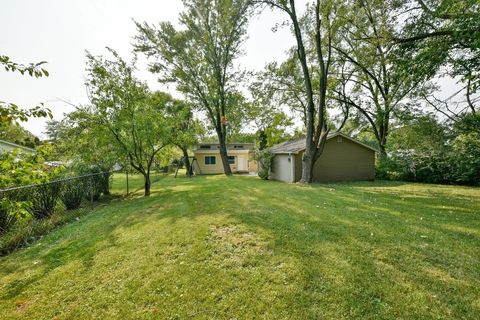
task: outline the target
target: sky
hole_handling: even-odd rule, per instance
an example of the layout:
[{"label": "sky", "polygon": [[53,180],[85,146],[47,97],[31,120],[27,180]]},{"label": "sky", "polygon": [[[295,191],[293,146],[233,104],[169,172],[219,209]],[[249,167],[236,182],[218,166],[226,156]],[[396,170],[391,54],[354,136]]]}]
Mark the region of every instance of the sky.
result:
[{"label": "sky", "polygon": [[[49,77],[36,79],[0,70],[0,100],[14,103],[25,108],[35,106],[42,102],[53,111],[54,119],[61,120],[64,114],[75,110],[69,103],[76,105],[88,102],[85,84],[85,50],[97,55],[106,53],[107,46],[116,50],[125,58],[131,58],[133,37],[137,34],[133,20],[154,23],[165,21],[176,23],[183,6],[181,0],[79,0],[75,1],[55,0],[0,0],[0,31],[0,54],[9,56],[11,60],[20,63],[47,61],[45,68],[51,73]],[[238,61],[241,66],[250,70],[260,70],[270,61],[282,61],[288,48],[294,45],[295,40],[286,27],[274,33],[272,29],[276,23],[280,23],[286,18],[280,13],[267,10],[250,21],[247,40],[244,45],[245,54]],[[21,125],[41,138],[45,138],[45,119],[32,119]],[[148,82],[151,89],[161,89],[154,76],[147,71],[145,65],[140,64],[138,77]],[[298,7],[302,6],[303,1],[299,1]]]},{"label": "sky", "polygon": [[[56,120],[61,120],[64,114],[75,109],[71,106],[89,102],[85,86],[85,50],[97,55],[106,54],[105,46],[111,47],[128,60],[132,55],[132,44],[136,31],[133,20],[155,24],[161,21],[169,21],[176,24],[183,7],[181,0],[44,0],[0,0],[0,55],[8,55],[14,62],[27,64],[31,62],[47,61],[45,68],[50,72],[50,77],[38,79],[0,70],[0,101],[10,102],[26,108],[33,107],[42,102],[51,109]],[[282,12],[266,10],[249,22],[248,38],[243,47],[245,54],[238,61],[241,67],[251,70],[262,70],[266,63],[273,61],[283,61],[286,56],[286,50],[295,45],[295,40],[289,29],[284,27],[273,33],[272,29],[276,24],[284,22],[287,18]],[[147,82],[152,90],[166,89],[172,92],[174,88],[164,88],[156,81],[156,77],[147,71],[145,63],[139,63],[138,77]],[[44,135],[46,119],[30,119],[21,125],[42,139],[48,138]],[[444,97],[456,91],[455,81],[442,78],[439,82]],[[297,0],[297,8],[300,15],[308,0]]]}]

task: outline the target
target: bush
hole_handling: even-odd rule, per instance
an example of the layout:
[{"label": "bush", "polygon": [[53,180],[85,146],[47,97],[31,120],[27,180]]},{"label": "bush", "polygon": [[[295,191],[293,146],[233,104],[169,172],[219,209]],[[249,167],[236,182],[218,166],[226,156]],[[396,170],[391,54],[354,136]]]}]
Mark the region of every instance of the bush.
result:
[{"label": "bush", "polygon": [[436,119],[430,116],[422,117],[408,123],[392,132],[389,145],[388,158],[377,162],[376,178],[380,179],[401,180],[431,183],[446,183],[457,184],[480,185],[480,115],[474,114],[463,114],[461,118],[448,129],[442,124],[438,123]]},{"label": "bush", "polygon": [[453,142],[452,147],[451,162],[453,166],[452,175],[451,179],[460,184],[480,185],[480,133],[474,132],[467,133],[458,135]]},{"label": "bush", "polygon": [[0,234],[5,232],[13,226],[17,221],[24,220],[31,218],[31,214],[29,209],[31,208],[31,202],[27,199],[32,189],[19,189],[17,190],[4,191],[0,193]]},{"label": "bush", "polygon": [[92,175],[94,176],[89,176],[85,181],[84,187],[85,191],[85,198],[89,201],[94,200],[92,201],[97,201],[100,197],[103,190],[105,181],[102,175]]},{"label": "bush", "polygon": [[383,158],[379,160],[378,161],[376,167],[376,179],[385,180],[402,180],[403,176],[403,169],[399,164],[390,158]]},{"label": "bush", "polygon": [[11,215],[9,211],[8,204],[6,201],[0,201],[0,234],[1,234],[8,230],[14,222],[13,215]]},{"label": "bush", "polygon": [[61,197],[61,201],[65,206],[67,210],[75,209],[80,207],[81,203],[85,196],[85,185],[84,181],[80,178],[81,179],[76,179],[68,180],[63,182]]},{"label": "bush", "polygon": [[268,180],[270,175],[270,172],[274,155],[268,150],[257,150],[255,153],[255,160],[257,160],[259,165],[259,170],[258,174],[260,178],[264,180]]},{"label": "bush", "polygon": [[379,160],[376,167],[376,178],[383,180],[398,180],[429,183],[447,183],[448,181],[446,174],[449,170],[449,161],[448,154],[441,153],[423,154],[419,154],[412,150],[408,152],[393,152],[386,158]]},{"label": "bush", "polygon": [[101,185],[102,193],[105,195],[109,195],[110,193],[111,181],[112,173],[108,171],[105,171],[101,176]]},{"label": "bush", "polygon": [[87,175],[83,181],[83,186],[85,190],[85,196],[87,200],[91,201],[92,197],[94,201],[98,200],[100,198],[101,194],[108,195],[110,194],[110,190],[112,173],[107,169],[100,167],[102,166],[94,165],[89,166],[81,164],[77,164],[73,169],[75,170],[76,174],[82,176]]},{"label": "bush", "polygon": [[30,209],[33,216],[38,219],[42,219],[48,217],[52,215],[56,206],[57,202],[60,197],[61,193],[61,183],[55,182],[52,183],[40,184],[32,190],[31,197],[32,208]]}]

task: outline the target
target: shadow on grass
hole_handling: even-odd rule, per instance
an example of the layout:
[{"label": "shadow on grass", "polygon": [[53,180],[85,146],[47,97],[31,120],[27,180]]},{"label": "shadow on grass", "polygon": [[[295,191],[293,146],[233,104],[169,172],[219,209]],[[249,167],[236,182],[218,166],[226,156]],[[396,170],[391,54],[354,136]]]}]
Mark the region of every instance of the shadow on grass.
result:
[{"label": "shadow on grass", "polygon": [[[27,275],[18,280],[11,282],[0,295],[1,299],[10,299],[19,295],[30,286],[65,264],[73,262],[80,261],[84,269],[90,269],[93,264],[93,259],[98,252],[107,248],[116,246],[115,230],[120,226],[135,223],[136,217],[127,213],[135,210],[148,208],[150,204],[149,198],[134,199],[135,193],[128,197],[125,195],[112,193],[99,199],[92,207],[87,201],[82,208],[74,210],[90,211],[76,220],[67,222],[43,236],[29,247],[20,249],[7,256],[0,257],[0,276],[12,273],[19,273]],[[74,214],[74,211],[66,211],[65,214]],[[10,261],[10,256],[15,256],[16,260]],[[89,232],[81,233],[86,228]],[[37,271],[33,273],[29,273],[33,269]]]},{"label": "shadow on grass", "polygon": [[[87,272],[92,268],[94,257],[103,250],[117,245],[116,232],[164,220],[173,228],[183,219],[195,220],[202,216],[223,216],[233,224],[243,225],[254,234],[262,234],[267,238],[273,261],[295,261],[294,290],[283,293],[283,297],[293,309],[308,318],[330,317],[369,318],[429,318],[446,314],[456,317],[469,317],[475,313],[475,285],[479,282],[477,270],[478,258],[475,253],[480,244],[479,238],[456,229],[476,222],[479,205],[466,209],[459,209],[454,216],[446,210],[437,210],[444,200],[422,195],[418,197],[406,191],[400,191],[406,195],[402,201],[397,194],[365,190],[364,187],[399,187],[405,184],[363,183],[302,186],[238,177],[206,177],[167,179],[153,187],[151,197],[133,197],[112,202],[87,219],[76,222],[44,240],[43,244],[18,253],[15,263],[0,260],[3,274],[16,272],[25,274],[32,265],[32,257],[38,260],[41,270],[33,275],[9,283],[1,296],[4,300],[18,296],[40,279],[64,264],[79,261]],[[269,261],[262,260],[258,266],[270,271]],[[454,203],[459,207],[463,202],[457,198]],[[445,229],[444,222],[454,227]],[[463,220],[456,220],[460,214]]]}]

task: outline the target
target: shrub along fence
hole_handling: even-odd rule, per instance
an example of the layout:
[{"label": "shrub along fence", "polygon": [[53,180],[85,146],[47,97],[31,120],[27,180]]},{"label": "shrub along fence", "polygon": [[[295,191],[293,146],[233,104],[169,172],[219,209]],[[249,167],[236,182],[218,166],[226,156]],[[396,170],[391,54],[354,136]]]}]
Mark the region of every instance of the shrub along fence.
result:
[{"label": "shrub along fence", "polygon": [[102,194],[109,195],[111,182],[113,178],[113,172],[100,172],[61,179],[45,183],[10,188],[0,189],[0,255],[6,254],[21,246],[25,245],[59,225],[75,219],[95,208],[95,202],[99,200]]},{"label": "shrub along fence", "polygon": [[[104,203],[116,196],[133,194],[143,189],[143,177],[125,170],[115,171],[98,172],[55,180],[47,183],[0,189],[0,256],[7,254],[20,247],[27,245],[36,239],[42,236],[59,225],[78,219],[96,207],[96,202]],[[160,172],[154,171],[151,178],[153,184],[165,175]],[[114,195],[110,194],[111,185],[114,185]]]}]

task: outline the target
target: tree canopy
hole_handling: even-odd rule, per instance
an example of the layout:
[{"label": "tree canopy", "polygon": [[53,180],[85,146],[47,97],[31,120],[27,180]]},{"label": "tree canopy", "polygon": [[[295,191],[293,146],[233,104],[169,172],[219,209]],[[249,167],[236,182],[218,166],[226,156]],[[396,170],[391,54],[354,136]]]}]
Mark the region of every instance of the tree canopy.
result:
[{"label": "tree canopy", "polygon": [[226,142],[228,131],[234,120],[238,120],[238,110],[241,110],[243,102],[242,94],[238,89],[238,85],[242,80],[244,73],[236,67],[235,62],[241,53],[241,46],[245,40],[248,20],[251,13],[251,0],[239,0],[235,1],[227,0],[189,0],[184,2],[185,10],[180,16],[179,22],[182,30],[177,30],[171,23],[162,22],[157,26],[152,26],[147,23],[136,23],[138,31],[136,39],[135,50],[145,53],[147,57],[151,59],[150,70],[159,74],[161,82],[175,82],[177,90],[185,94],[187,98],[197,110],[203,111],[210,124],[216,132],[220,146],[220,151],[225,174],[230,175],[231,171],[228,161],[226,150]]},{"label": "tree canopy", "polygon": [[150,194],[150,174],[156,155],[172,141],[172,123],[166,113],[166,106],[172,103],[171,96],[164,94],[152,94],[146,85],[138,80],[134,75],[135,62],[130,64],[124,61],[115,51],[109,50],[114,59],[110,60],[88,53],[87,84],[91,101],[91,105],[85,107],[82,111],[82,115],[90,126],[101,128],[108,136],[120,159],[125,159],[127,163],[144,176],[146,197]]}]

